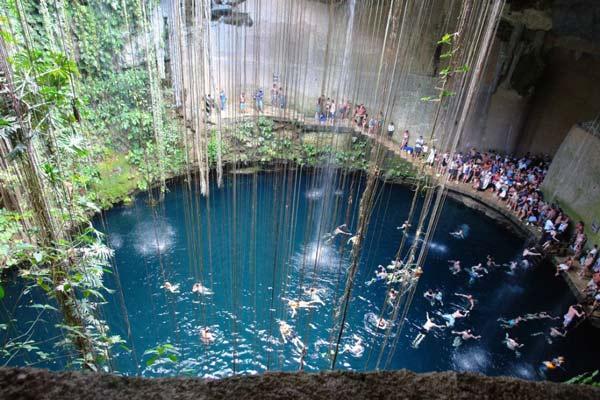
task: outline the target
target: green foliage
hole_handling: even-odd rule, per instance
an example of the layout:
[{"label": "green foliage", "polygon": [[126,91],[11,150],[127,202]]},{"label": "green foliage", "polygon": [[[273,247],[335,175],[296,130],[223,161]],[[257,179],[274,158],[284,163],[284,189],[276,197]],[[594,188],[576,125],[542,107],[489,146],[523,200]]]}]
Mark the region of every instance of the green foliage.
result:
[{"label": "green foliage", "polygon": [[152,349],[147,350],[144,352],[144,356],[150,356],[146,361],[146,366],[149,367],[154,365],[158,363],[176,363],[180,354],[176,348],[172,344],[165,344],[159,345]]},{"label": "green foliage", "polygon": [[600,387],[600,381],[596,378],[599,374],[599,370],[595,370],[597,371],[581,374],[570,379],[564,382],[570,384],[576,384],[589,385],[597,387]]},{"label": "green foliage", "polygon": [[449,81],[455,74],[466,73],[470,70],[468,65],[457,66],[452,62],[452,58],[458,49],[455,45],[454,39],[457,34],[453,34],[445,33],[437,43],[443,47],[449,48],[440,55],[440,60],[445,60],[449,63],[438,72],[440,85],[435,88],[438,92],[436,96],[423,96],[420,100],[424,102],[441,102],[444,98],[453,97],[456,93],[446,88]]}]

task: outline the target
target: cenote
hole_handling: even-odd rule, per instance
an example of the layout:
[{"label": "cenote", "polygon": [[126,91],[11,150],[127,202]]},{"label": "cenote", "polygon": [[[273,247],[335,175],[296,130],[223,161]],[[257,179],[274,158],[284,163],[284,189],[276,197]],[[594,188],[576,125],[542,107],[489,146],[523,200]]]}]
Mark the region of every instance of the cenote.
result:
[{"label": "cenote", "polygon": [[[366,183],[363,174],[325,168],[311,170],[295,169],[226,176],[222,189],[212,186],[209,198],[200,196],[195,182],[182,181],[171,184],[163,202],[150,207],[148,193],[137,194],[132,204],[114,207],[97,218],[96,224],[106,233],[108,242],[115,251],[112,273],[105,274],[106,286],[114,290],[101,310],[113,333],[126,339],[126,345],[113,350],[111,366],[114,372],[132,375],[225,377],[236,373],[255,374],[269,370],[316,371],[330,369],[329,344],[334,338],[332,327],[336,303],[344,289],[350,249],[343,237],[328,244],[323,236],[345,221],[353,231],[357,213],[357,201],[347,202]],[[365,351],[358,357],[344,351],[338,358],[337,369],[365,371],[406,368],[418,372],[452,370],[535,379],[561,380],[594,367],[599,344],[585,341],[593,328],[584,325],[573,331],[568,340],[557,340],[549,347],[544,333],[562,321],[532,320],[510,331],[524,345],[518,357],[502,343],[505,333],[496,319],[544,311],[558,317],[574,300],[562,278],[554,278],[551,266],[542,264],[509,275],[506,268],[498,268],[471,284],[466,273],[451,275],[447,259],[460,259],[464,267],[483,262],[489,253],[501,264],[518,258],[525,243],[492,220],[448,198],[429,249],[417,290],[397,341],[394,328],[384,347],[384,331],[376,328],[373,321],[381,312],[386,296],[386,285],[380,281],[367,285],[379,264],[386,265],[394,258],[403,234],[400,228],[409,210],[414,193],[409,186],[382,183],[371,218],[339,350],[361,338]],[[435,311],[446,312],[467,306],[464,301],[452,293],[471,293],[478,301],[468,318],[457,320],[455,327],[429,333],[417,350],[410,345],[427,313],[440,325],[443,320]],[[315,308],[300,309],[293,318],[286,299],[311,300],[303,288],[316,287],[324,304],[314,304]],[[539,369],[541,361],[559,355],[579,361],[563,370],[543,376]],[[279,320],[286,320],[307,347],[303,357],[290,342],[284,344],[277,325]],[[152,363],[146,351],[169,343],[178,352],[176,363],[165,358]],[[51,319],[34,333],[49,349],[57,332]],[[483,338],[456,346],[451,330],[471,329]],[[422,295],[427,288],[442,290],[444,306],[433,306]],[[68,369],[67,357],[38,364],[53,369]],[[203,344],[198,333],[206,326],[216,335],[213,344]],[[463,241],[448,235],[460,225],[468,225],[468,236]],[[201,282],[214,293],[203,296],[191,291],[194,283]],[[21,315],[36,315],[23,297],[16,311]],[[166,281],[179,286],[179,293],[171,293],[162,288]],[[8,291],[8,301],[14,303],[17,289]],[[383,317],[390,318],[392,308],[386,307]],[[11,363],[17,365],[23,361],[16,357]],[[23,295],[36,297],[36,292]]]}]

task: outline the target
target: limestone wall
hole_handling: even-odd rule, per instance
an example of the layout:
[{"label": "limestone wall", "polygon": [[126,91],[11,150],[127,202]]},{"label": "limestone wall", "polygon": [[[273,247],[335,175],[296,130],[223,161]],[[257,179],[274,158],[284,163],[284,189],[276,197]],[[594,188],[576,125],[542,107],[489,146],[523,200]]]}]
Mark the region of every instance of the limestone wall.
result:
[{"label": "limestone wall", "polygon": [[558,149],[542,186],[543,193],[550,199],[557,201],[569,211],[573,211],[579,217],[583,219],[589,226],[600,221],[600,137],[591,134],[576,124],[569,130],[565,139]]}]

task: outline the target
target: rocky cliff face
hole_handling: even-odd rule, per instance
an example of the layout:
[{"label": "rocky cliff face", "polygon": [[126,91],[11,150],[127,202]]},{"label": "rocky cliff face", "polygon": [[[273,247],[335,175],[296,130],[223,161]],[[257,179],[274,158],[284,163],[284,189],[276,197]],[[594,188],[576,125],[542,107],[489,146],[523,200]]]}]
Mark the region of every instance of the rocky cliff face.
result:
[{"label": "rocky cliff face", "polygon": [[0,369],[0,399],[102,400],[121,399],[134,400],[161,400],[258,399],[262,400],[279,399],[291,400],[301,399],[438,399],[471,400],[475,399],[512,400],[524,399],[533,400],[596,400],[600,398],[600,389],[585,386],[540,382],[531,382],[508,378],[491,378],[476,374],[451,372],[420,374],[405,371],[370,373],[339,372],[314,374],[296,373],[273,373],[256,376],[237,377],[214,381],[188,378],[149,379],[120,377],[112,375],[69,373],[51,373],[43,370],[23,369]]}]

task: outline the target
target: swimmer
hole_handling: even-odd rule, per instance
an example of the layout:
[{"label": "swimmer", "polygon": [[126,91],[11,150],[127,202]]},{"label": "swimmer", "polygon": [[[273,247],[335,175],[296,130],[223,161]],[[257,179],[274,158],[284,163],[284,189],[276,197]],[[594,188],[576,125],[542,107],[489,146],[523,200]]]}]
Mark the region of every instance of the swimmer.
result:
[{"label": "swimmer", "polygon": [[523,317],[519,316],[518,317],[511,319],[507,320],[503,318],[498,318],[497,320],[500,324],[502,328],[507,329],[509,329],[518,326],[521,322],[526,320]]},{"label": "swimmer", "polygon": [[215,337],[208,327],[206,327],[200,329],[200,338],[202,342],[206,345],[208,345],[214,342],[215,341]]},{"label": "swimmer", "polygon": [[426,321],[419,329],[420,331],[411,344],[413,348],[418,348],[420,344],[424,339],[427,334],[434,328],[444,329],[444,326],[435,324],[430,317],[428,313],[426,313]]},{"label": "swimmer", "polygon": [[355,341],[352,345],[346,344],[344,346],[342,352],[343,353],[347,352],[351,354],[354,358],[359,358],[363,355],[364,351],[364,347],[362,344],[362,338],[355,334],[354,333],[353,338]]},{"label": "swimmer", "polygon": [[369,286],[373,283],[384,280],[388,279],[388,274],[385,268],[381,265],[380,266],[379,264],[378,269],[375,273],[376,277],[366,282],[366,285]]},{"label": "swimmer", "polygon": [[286,299],[282,299],[287,301],[289,306],[291,310],[291,317],[293,318],[297,315],[297,310],[301,308],[317,308],[317,307],[313,305],[314,301],[309,301]]},{"label": "swimmer", "polygon": [[542,254],[540,253],[535,252],[535,248],[530,248],[532,249],[527,248],[525,250],[524,248],[523,254],[522,252],[523,257],[536,256],[542,256]]},{"label": "swimmer", "polygon": [[320,299],[319,293],[323,291],[322,289],[318,289],[313,287],[309,288],[305,288],[304,291],[305,294],[310,296],[311,302],[315,304],[318,304],[325,305],[325,304],[321,298]]},{"label": "swimmer", "polygon": [[347,245],[351,245],[354,246],[358,241],[360,236],[356,235],[354,236],[353,236],[347,241]]},{"label": "swimmer", "polygon": [[517,349],[524,347],[524,345],[519,343],[514,339],[510,337],[508,333],[506,333],[503,342],[509,350],[511,350],[515,352],[516,357],[520,357],[520,353]]},{"label": "swimmer", "polygon": [[339,226],[334,229],[333,234],[335,236],[339,235],[343,235],[352,236],[352,233],[348,231],[346,224],[343,224]]},{"label": "swimmer", "polygon": [[464,233],[463,229],[459,229],[459,230],[452,232],[450,232],[450,235],[457,239],[465,239]]},{"label": "swimmer", "polygon": [[467,272],[470,278],[469,281],[470,284],[472,284],[476,281],[475,280],[480,278],[484,275],[478,273],[472,269],[466,269]]},{"label": "swimmer", "polygon": [[423,296],[428,300],[429,300],[431,306],[434,306],[435,304],[435,293],[432,289],[428,289],[424,292]]},{"label": "swimmer", "polygon": [[455,275],[461,272],[461,268],[460,261],[458,260],[448,260],[449,263],[452,264],[449,268],[453,275]]},{"label": "swimmer", "polygon": [[541,311],[543,312],[525,314],[524,317],[525,320],[531,320],[550,319],[556,320],[560,318],[558,317],[554,317],[546,312],[547,311]]},{"label": "swimmer", "polygon": [[399,292],[396,290],[392,288],[390,288],[388,294],[388,304],[393,308],[395,308],[395,304],[394,303],[397,298]]},{"label": "swimmer", "polygon": [[489,268],[493,268],[498,266],[498,264],[496,264],[494,259],[491,255],[487,255],[486,259],[486,266]]},{"label": "swimmer", "polygon": [[455,296],[462,297],[466,299],[469,303],[469,310],[471,310],[474,308],[475,304],[475,299],[472,295],[468,294],[454,293]]},{"label": "swimmer", "polygon": [[518,262],[516,261],[511,261],[508,263],[502,264],[502,266],[509,267],[509,271],[506,273],[513,276],[518,266]]},{"label": "swimmer", "polygon": [[582,306],[580,304],[576,304],[569,307],[568,312],[564,315],[563,324],[563,328],[567,328],[571,323],[575,317],[579,318],[585,315],[585,311],[584,313]]},{"label": "swimmer", "polygon": [[437,289],[436,290],[434,297],[435,301],[439,302],[441,307],[443,307],[443,293],[441,290]]},{"label": "swimmer", "polygon": [[291,326],[284,321],[279,321],[279,327],[280,333],[285,345],[289,341],[295,346],[297,351],[301,353],[305,351],[306,347],[302,341],[296,333],[292,330]]},{"label": "swimmer", "polygon": [[389,270],[393,270],[392,271],[400,268],[403,266],[403,262],[401,261],[396,260],[392,260],[390,264],[385,267]]},{"label": "swimmer", "polygon": [[202,283],[197,283],[199,282],[195,283],[194,284],[192,288],[192,292],[207,296],[213,295],[214,293],[212,290],[202,285]]},{"label": "swimmer", "polygon": [[465,311],[457,310],[450,314],[442,314],[441,312],[437,312],[437,314],[441,316],[445,321],[446,319],[446,326],[449,327],[453,327],[455,324],[456,319],[464,318],[468,316],[469,315],[469,311]]},{"label": "swimmer", "polygon": [[174,285],[167,281],[166,281],[163,286],[160,287],[163,288],[171,293],[179,293],[179,284],[176,284]]},{"label": "swimmer", "polygon": [[377,318],[376,325],[377,328],[380,329],[384,330],[388,328],[391,324],[390,321],[387,320],[381,317],[379,318]]},{"label": "swimmer", "polygon": [[408,220],[406,220],[401,226],[397,227],[398,230],[402,230],[403,231],[411,227],[412,225],[410,224]]},{"label": "swimmer", "polygon": [[545,339],[548,344],[553,344],[553,341],[560,337],[566,337],[566,331],[563,331],[558,328],[554,327],[551,327],[547,335],[543,332],[537,332],[531,335],[532,336],[537,336],[544,335]]},{"label": "swimmer", "polygon": [[483,273],[487,274],[489,271],[484,267],[482,267],[482,263],[480,263],[476,265],[471,267],[471,271],[475,272],[481,275]]},{"label": "swimmer", "polygon": [[542,364],[542,370],[545,371],[549,370],[553,370],[557,368],[561,368],[565,361],[565,359],[563,356],[559,356],[555,358],[554,358],[550,361],[543,361]]},{"label": "swimmer", "polygon": [[455,335],[458,335],[460,339],[464,341],[471,340],[477,340],[481,339],[481,336],[477,336],[472,334],[472,329],[468,329],[464,331],[452,331],[451,333]]}]

